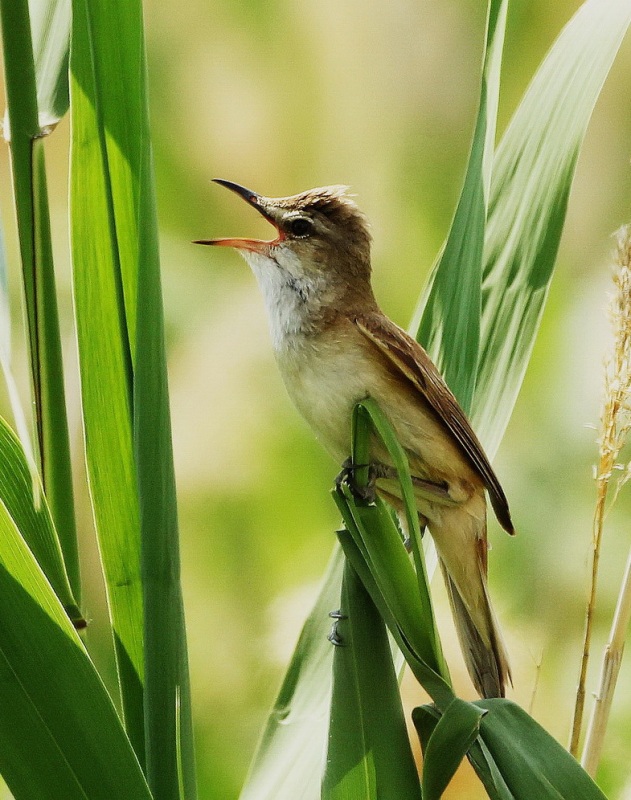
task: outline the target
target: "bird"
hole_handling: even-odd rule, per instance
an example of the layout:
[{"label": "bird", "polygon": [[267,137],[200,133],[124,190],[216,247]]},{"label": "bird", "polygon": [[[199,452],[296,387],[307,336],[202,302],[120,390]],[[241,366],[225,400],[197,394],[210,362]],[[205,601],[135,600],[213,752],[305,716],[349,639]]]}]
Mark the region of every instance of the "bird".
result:
[{"label": "bird", "polygon": [[[371,236],[369,223],[345,185],[323,186],[285,197],[266,197],[231,181],[216,179],[217,183],[236,193],[273,225],[277,233],[272,239],[225,238],[196,241],[200,244],[235,248],[246,260],[254,274],[264,298],[275,357],[290,399],[338,464],[346,462],[350,449],[352,412],[357,403],[371,396],[392,426],[408,457],[420,526],[428,529],[435,543],[467,670],[480,697],[503,697],[511,677],[508,656],[489,596],[487,581],[487,494],[500,525],[511,535],[514,531],[506,496],[467,417],[423,347],[385,315],[376,302],[371,283]],[[375,491],[402,515],[403,505],[398,480],[388,453],[376,436],[371,443],[371,460],[375,467]]]}]

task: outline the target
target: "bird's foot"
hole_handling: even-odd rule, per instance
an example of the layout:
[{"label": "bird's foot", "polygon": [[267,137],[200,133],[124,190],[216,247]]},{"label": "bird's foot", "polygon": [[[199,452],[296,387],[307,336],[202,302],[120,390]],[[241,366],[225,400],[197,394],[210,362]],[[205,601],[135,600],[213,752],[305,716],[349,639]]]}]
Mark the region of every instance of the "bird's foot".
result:
[{"label": "bird's foot", "polygon": [[[370,470],[370,464],[354,464],[351,458],[347,458],[342,465],[342,469],[335,479],[335,486],[339,489],[345,484],[349,489],[354,499],[370,503],[375,501],[375,491],[374,480],[371,481]],[[367,486],[358,486],[355,475],[357,470],[369,467],[369,478]]]},{"label": "bird's foot", "polygon": [[[353,463],[352,459],[348,458],[343,462],[341,471],[337,476],[335,480],[336,487],[339,488],[344,484],[348,486],[354,498],[369,503],[374,503],[376,498],[376,481],[381,478],[389,478],[396,474],[396,470],[380,463],[360,464]],[[364,486],[358,486],[355,475],[358,469],[368,468],[368,483]]]}]

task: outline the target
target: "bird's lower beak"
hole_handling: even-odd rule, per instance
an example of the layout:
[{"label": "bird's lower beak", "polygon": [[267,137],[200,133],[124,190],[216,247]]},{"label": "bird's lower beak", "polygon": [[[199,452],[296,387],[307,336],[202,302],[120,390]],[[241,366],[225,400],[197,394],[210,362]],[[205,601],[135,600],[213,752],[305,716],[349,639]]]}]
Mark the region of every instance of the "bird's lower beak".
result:
[{"label": "bird's lower beak", "polygon": [[192,243],[207,245],[231,247],[241,250],[245,250],[262,253],[267,251],[269,247],[279,243],[285,237],[280,229],[277,222],[265,207],[265,199],[255,192],[235,183],[221,179],[214,179],[215,182],[233,191],[242,197],[264,217],[273,224],[277,231],[277,237],[272,240],[266,240],[242,238],[222,238],[207,240],[198,240]]},{"label": "bird's lower beak", "polygon": [[241,250],[246,250],[261,253],[268,249],[270,245],[275,243],[279,240],[264,240],[241,238],[219,238],[207,240],[196,240],[192,243],[196,244],[229,247]]}]

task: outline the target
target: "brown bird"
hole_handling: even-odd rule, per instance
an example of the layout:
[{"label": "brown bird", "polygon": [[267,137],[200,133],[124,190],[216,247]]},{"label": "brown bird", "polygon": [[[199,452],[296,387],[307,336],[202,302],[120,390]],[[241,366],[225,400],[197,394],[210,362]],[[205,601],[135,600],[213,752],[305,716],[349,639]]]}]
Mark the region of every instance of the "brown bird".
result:
[{"label": "brown bird", "polygon": [[[349,454],[351,417],[356,402],[371,396],[387,416],[408,456],[421,524],[426,525],[435,541],[467,667],[477,691],[484,697],[503,697],[510,671],[504,645],[489,601],[487,582],[486,490],[500,524],[510,534],[514,533],[506,497],[479,441],[460,406],[423,348],[381,312],[371,288],[371,238],[366,218],[342,186],[327,186],[284,198],[267,198],[236,184],[219,179],[215,181],[237,193],[274,225],[278,235],[270,241],[238,238],[214,239],[197,243],[235,247],[251,266],[264,296],[275,355],[289,395],[325,447],[340,464]],[[375,437],[371,453],[377,467],[376,490],[401,513],[402,505],[399,485],[387,452]]]}]

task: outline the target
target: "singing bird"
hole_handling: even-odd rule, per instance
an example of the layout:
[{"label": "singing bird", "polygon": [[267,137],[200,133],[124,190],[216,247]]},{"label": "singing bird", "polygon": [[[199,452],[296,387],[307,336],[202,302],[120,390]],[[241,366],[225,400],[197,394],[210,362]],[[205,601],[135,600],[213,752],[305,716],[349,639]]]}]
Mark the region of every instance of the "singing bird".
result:
[{"label": "singing bird", "polygon": [[[242,254],[256,276],[265,301],[276,359],[289,395],[315,433],[339,464],[348,459],[352,411],[357,402],[372,396],[387,417],[408,457],[421,525],[429,529],[436,546],[467,668],[480,696],[503,697],[510,670],[504,645],[489,599],[487,584],[486,490],[501,527],[514,533],[506,497],[477,437],[460,406],[423,348],[379,310],[371,285],[371,238],[366,218],[343,186],[326,186],[283,198],[266,197],[226,180],[215,181],[240,195],[276,228],[277,236],[269,241],[241,238],[206,239],[197,243],[233,247]],[[376,491],[401,513],[403,509],[398,481],[387,451],[375,437],[370,455],[376,466]]]}]

